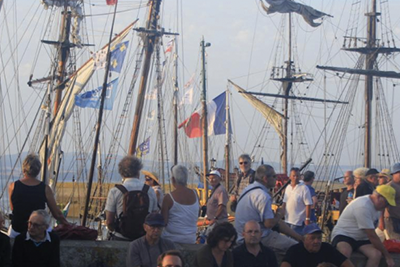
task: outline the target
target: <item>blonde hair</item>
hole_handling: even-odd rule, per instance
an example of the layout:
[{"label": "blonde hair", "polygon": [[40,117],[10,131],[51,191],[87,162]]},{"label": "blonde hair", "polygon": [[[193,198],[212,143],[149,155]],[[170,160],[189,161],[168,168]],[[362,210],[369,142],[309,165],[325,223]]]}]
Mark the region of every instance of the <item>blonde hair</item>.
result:
[{"label": "blonde hair", "polygon": [[366,173],[367,173],[369,169],[364,167],[362,167],[355,169],[353,172],[353,176],[355,177],[359,177],[363,179],[366,179]]}]

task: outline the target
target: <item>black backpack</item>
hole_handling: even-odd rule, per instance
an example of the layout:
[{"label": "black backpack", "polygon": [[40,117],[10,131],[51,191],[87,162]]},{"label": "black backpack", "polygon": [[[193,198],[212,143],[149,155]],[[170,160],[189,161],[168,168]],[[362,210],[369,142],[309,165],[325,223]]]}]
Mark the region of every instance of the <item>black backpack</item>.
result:
[{"label": "black backpack", "polygon": [[143,224],[148,213],[149,205],[150,201],[149,200],[148,191],[150,187],[144,183],[142,190],[138,190],[128,191],[123,185],[119,184],[115,186],[124,194],[123,199],[123,212],[118,216],[116,226],[116,231],[123,235],[125,237],[134,240],[139,238],[145,235],[145,232],[143,228]]}]

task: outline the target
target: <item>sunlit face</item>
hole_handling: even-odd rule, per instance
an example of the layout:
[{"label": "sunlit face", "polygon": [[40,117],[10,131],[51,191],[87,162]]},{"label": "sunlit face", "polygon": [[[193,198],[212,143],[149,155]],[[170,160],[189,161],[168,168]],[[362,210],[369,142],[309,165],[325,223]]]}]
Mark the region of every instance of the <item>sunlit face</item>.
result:
[{"label": "sunlit face", "polygon": [[162,226],[152,226],[145,224],[143,226],[146,233],[147,238],[151,239],[152,240],[158,240],[162,234],[163,228]]},{"label": "sunlit face", "polygon": [[162,267],[182,267],[182,263],[181,259],[178,256],[174,255],[166,255],[163,259],[162,263]]},{"label": "sunlit face", "polygon": [[218,175],[217,175],[211,174],[213,175],[210,175],[208,179],[209,179],[209,182],[212,187],[214,187],[218,185],[220,183],[221,179]]},{"label": "sunlit face", "polygon": [[249,159],[245,158],[240,158],[239,161],[239,165],[242,172],[246,173],[250,170],[251,166],[251,161]]},{"label": "sunlit face", "polygon": [[290,179],[292,183],[299,183],[300,177],[300,172],[298,171],[292,170],[290,174]]},{"label": "sunlit face", "polygon": [[376,186],[378,185],[378,175],[376,174],[371,174],[373,175],[368,175],[367,180]]},{"label": "sunlit face", "polygon": [[37,214],[32,214],[29,219],[28,222],[28,230],[29,234],[33,239],[38,240],[43,239],[45,235],[46,230],[48,227],[45,223],[45,222],[42,215]]},{"label": "sunlit face", "polygon": [[145,183],[149,186],[153,186],[154,184],[154,180],[149,177],[150,176],[145,176]]},{"label": "sunlit face", "polygon": [[351,171],[347,171],[344,176],[343,184],[344,183],[346,185],[352,185],[356,182],[355,181],[354,177]]},{"label": "sunlit face", "polygon": [[246,223],[242,234],[244,238],[246,244],[254,245],[260,243],[262,234],[261,232],[260,225],[257,223],[253,221],[250,221]]},{"label": "sunlit face", "polygon": [[387,183],[388,183],[388,179],[387,176],[381,175],[379,175],[378,180],[379,185],[383,185]]},{"label": "sunlit face", "polygon": [[393,182],[398,183],[400,183],[400,172],[398,172],[392,175],[393,179],[392,178]]},{"label": "sunlit face", "polygon": [[319,252],[320,249],[322,244],[322,233],[320,232],[315,232],[317,233],[313,233],[305,235],[304,240],[304,246],[308,252],[312,253],[316,253]]},{"label": "sunlit face", "polygon": [[228,250],[232,245],[232,244],[234,241],[235,237],[234,236],[230,238],[224,238],[218,242],[217,246],[220,251],[224,251],[224,252]]},{"label": "sunlit face", "polygon": [[354,186],[356,187],[362,183],[363,178],[361,177],[355,177],[355,181]]}]

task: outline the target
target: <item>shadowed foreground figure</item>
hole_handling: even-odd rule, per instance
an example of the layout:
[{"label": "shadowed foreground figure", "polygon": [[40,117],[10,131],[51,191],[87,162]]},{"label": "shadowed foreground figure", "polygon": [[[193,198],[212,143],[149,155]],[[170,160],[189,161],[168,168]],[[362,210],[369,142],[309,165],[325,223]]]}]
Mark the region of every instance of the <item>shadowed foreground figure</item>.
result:
[{"label": "shadowed foreground figure", "polygon": [[354,267],[350,260],[348,259],[331,245],[322,241],[322,231],[315,223],[305,226],[303,232],[304,238],[304,242],[295,245],[290,248],[287,252],[282,262],[281,267],[317,267],[326,266],[349,267]]},{"label": "shadowed foreground figure", "polygon": [[44,210],[36,210],[38,211],[33,211],[28,221],[28,230],[26,233],[22,233],[15,238],[12,254],[12,263],[14,267],[56,267],[60,266],[60,239],[56,234],[46,231],[50,224],[50,215]]},{"label": "shadowed foreground figure", "polygon": [[175,250],[170,250],[165,252],[158,257],[158,262],[157,267],[183,267],[185,266],[183,257],[181,253],[179,251]]}]

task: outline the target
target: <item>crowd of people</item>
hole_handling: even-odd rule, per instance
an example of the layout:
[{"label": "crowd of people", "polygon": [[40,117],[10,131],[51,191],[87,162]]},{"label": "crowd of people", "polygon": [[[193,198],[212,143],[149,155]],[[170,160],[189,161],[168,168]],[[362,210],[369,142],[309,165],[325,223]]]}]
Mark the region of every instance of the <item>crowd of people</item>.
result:
[{"label": "crowd of people", "polygon": [[[323,233],[317,224],[315,209],[317,202],[315,190],[312,186],[315,176],[314,172],[308,171],[301,175],[299,168],[291,168],[289,177],[290,181],[285,190],[282,207],[275,208],[271,193],[276,184],[277,176],[272,166],[263,163],[255,171],[251,167],[250,155],[244,154],[239,157],[239,171],[230,196],[222,183],[221,173],[216,169],[207,174],[211,190],[206,206],[206,221],[208,225],[205,244],[197,250],[193,265],[197,267],[247,267],[278,266],[278,259],[282,259],[280,267],[311,266],[336,266],[349,267],[354,266],[350,259],[352,253],[357,250],[367,257],[366,267],[379,266],[382,256],[389,267],[396,266],[393,259],[382,243],[383,239],[400,239],[400,163],[395,164],[391,171],[362,168],[345,172],[344,183],[346,187],[340,196],[340,217],[331,234],[331,244],[322,242]],[[188,187],[189,171],[184,165],[173,165],[170,175],[173,191],[164,195],[156,175],[142,170],[143,166],[141,160],[134,156],[126,156],[119,162],[118,169],[123,181],[109,191],[105,207],[107,226],[110,240],[127,241],[126,266],[166,266],[181,267],[185,264],[180,249],[182,244],[195,244],[200,207],[199,199],[196,191]],[[46,205],[59,224],[69,224],[57,206],[51,189],[37,178],[42,165],[36,155],[28,155],[23,164],[23,178],[9,185],[10,204],[13,215],[8,235],[0,233],[0,266],[60,266],[60,239],[51,230],[50,215],[46,210]],[[235,210],[235,223],[228,222],[228,208]],[[4,218],[0,213],[0,226],[4,225]],[[10,244],[10,238],[15,238],[12,250]]]}]

